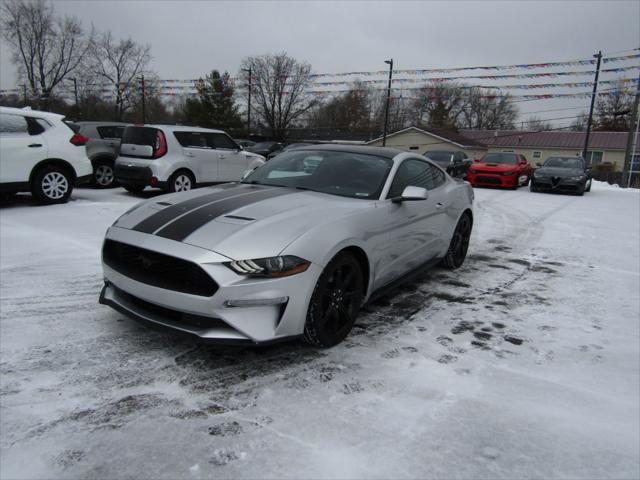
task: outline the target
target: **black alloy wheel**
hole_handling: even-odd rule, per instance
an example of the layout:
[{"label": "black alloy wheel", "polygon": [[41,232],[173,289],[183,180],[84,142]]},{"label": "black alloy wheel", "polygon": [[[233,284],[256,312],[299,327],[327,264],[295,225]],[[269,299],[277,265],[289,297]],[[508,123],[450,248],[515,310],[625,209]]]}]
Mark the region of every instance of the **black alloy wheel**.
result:
[{"label": "black alloy wheel", "polygon": [[442,262],[445,267],[452,269],[458,269],[464,262],[468,249],[472,226],[472,220],[468,214],[463,214],[457,225],[450,243],[447,253],[443,259]]},{"label": "black alloy wheel", "polygon": [[359,311],[364,295],[364,284],[362,268],[356,258],[348,252],[344,252],[337,255],[327,266],[318,280],[311,299],[307,315],[304,332],[304,338],[310,344],[321,347],[331,347],[342,341],[351,330]]}]

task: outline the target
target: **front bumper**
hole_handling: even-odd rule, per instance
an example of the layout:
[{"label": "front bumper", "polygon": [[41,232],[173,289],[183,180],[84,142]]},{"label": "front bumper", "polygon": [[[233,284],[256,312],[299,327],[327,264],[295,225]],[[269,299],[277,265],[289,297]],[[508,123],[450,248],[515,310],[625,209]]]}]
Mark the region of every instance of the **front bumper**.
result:
[{"label": "front bumper", "polygon": [[504,175],[493,173],[487,173],[481,172],[475,173],[467,172],[467,181],[473,185],[471,186],[487,186],[508,188],[512,188],[518,186],[522,183],[517,174],[509,175]]},{"label": "front bumper", "polygon": [[572,193],[584,191],[586,185],[586,181],[571,180],[551,177],[546,177],[538,178],[534,177],[532,181],[537,189],[542,190]]},{"label": "front bumper", "polygon": [[[134,319],[149,325],[196,337],[199,341],[219,343],[267,343],[301,335],[303,331],[309,300],[321,271],[319,266],[312,264],[306,272],[278,279],[252,278],[238,275],[222,264],[230,259],[214,252],[186,244],[112,226],[107,233],[107,238],[189,261],[196,264],[217,282],[218,288],[212,296],[208,297],[161,288],[134,280],[111,268],[103,262],[105,284],[99,301]],[[248,306],[230,306],[229,302],[234,305],[248,301]]]}]

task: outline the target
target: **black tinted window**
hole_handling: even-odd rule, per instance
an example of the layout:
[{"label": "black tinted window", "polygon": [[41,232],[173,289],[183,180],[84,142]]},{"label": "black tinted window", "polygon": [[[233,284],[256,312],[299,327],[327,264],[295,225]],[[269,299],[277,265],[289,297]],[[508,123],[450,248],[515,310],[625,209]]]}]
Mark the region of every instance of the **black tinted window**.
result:
[{"label": "black tinted window", "polygon": [[157,131],[155,128],[145,127],[125,127],[122,137],[122,143],[125,144],[144,145],[151,146],[155,148],[157,139]]},{"label": "black tinted window", "polygon": [[189,148],[213,148],[213,140],[211,134],[207,133],[199,132],[189,132],[183,131],[181,132],[174,132],[174,135],[182,147]]},{"label": "black tinted window", "polygon": [[2,113],[0,116],[0,133],[7,134],[28,133],[28,125],[26,120],[24,116]]},{"label": "black tinted window", "polygon": [[218,133],[211,134],[212,138],[213,136],[214,148],[227,149],[237,149],[237,145],[231,139],[231,138],[224,134]]},{"label": "black tinted window", "polygon": [[425,156],[432,160],[441,165],[446,165],[450,163],[454,152],[442,151],[432,151],[427,153],[426,151]]},{"label": "black tinted window", "polygon": [[98,126],[97,130],[101,138],[104,139],[106,138],[109,139],[121,138],[123,133],[124,127],[118,126]]},{"label": "black tinted window", "polygon": [[404,161],[400,166],[397,171],[393,181],[387,198],[393,198],[401,196],[404,189],[408,186],[422,187],[428,190],[432,190],[443,184],[445,180],[444,173],[436,167],[424,161],[410,159]]}]

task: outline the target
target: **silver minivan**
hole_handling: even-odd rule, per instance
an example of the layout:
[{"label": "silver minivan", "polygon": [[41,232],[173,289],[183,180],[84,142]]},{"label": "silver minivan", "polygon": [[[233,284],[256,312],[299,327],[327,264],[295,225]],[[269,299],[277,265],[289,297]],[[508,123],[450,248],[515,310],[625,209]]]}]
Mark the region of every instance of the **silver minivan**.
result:
[{"label": "silver minivan", "polygon": [[201,185],[238,181],[246,174],[264,163],[264,157],[244,151],[225,131],[185,126],[147,125],[126,126],[123,132],[119,155],[115,165],[115,173],[116,181],[130,192],[140,192],[148,186],[160,188],[169,192],[186,191]]}]

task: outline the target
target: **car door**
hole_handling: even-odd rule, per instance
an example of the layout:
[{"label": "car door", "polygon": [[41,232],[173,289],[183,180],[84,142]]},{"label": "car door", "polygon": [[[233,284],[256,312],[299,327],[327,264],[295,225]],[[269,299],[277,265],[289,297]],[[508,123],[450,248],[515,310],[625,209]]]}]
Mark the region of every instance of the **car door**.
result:
[{"label": "car door", "polygon": [[1,150],[0,161],[0,183],[27,182],[34,166],[40,161],[46,158],[48,149],[46,140],[41,133],[45,130],[36,123],[35,119],[31,119],[31,126],[28,119],[21,115],[11,114],[2,112],[0,116],[0,146]]},{"label": "car door", "polygon": [[107,126],[98,126],[97,131],[102,141],[102,145],[105,151],[109,152],[113,157],[117,156],[124,128],[123,126],[115,125],[111,125]]},{"label": "car door", "polygon": [[[446,184],[446,176],[440,168],[424,160],[411,158],[403,161],[396,172],[387,197],[387,210],[389,238],[385,261],[380,272],[382,284],[387,283],[420,266],[436,256],[443,250],[444,244],[443,230],[447,205]],[[428,196],[427,200],[392,203],[392,198],[401,196],[402,192],[408,186],[427,188]]]},{"label": "car door", "polygon": [[248,158],[230,137],[223,133],[210,133],[209,135],[212,140],[213,144],[218,155],[218,181],[224,182],[241,180],[243,175],[248,168]]},{"label": "car door", "polygon": [[189,131],[176,131],[174,135],[182,147],[183,155],[186,164],[195,174],[197,183],[209,183],[218,181],[218,154],[212,145],[208,136],[209,132]]}]

